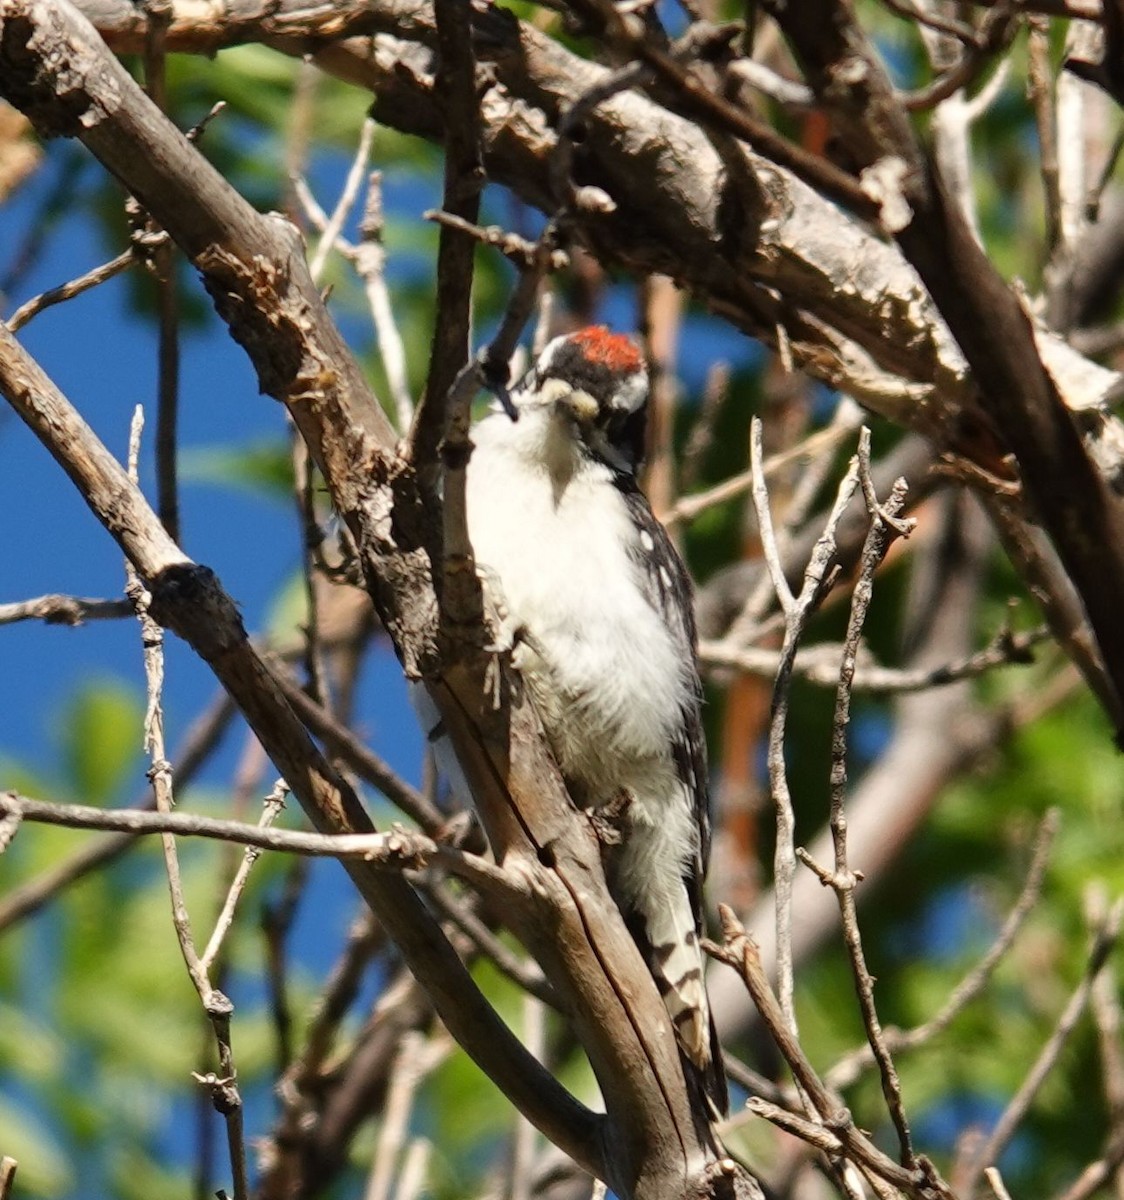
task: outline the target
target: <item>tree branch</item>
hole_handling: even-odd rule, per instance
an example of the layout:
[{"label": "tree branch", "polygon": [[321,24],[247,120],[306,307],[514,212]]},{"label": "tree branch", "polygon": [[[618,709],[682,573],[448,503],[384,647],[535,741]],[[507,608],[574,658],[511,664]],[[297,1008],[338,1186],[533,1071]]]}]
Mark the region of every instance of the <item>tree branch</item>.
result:
[{"label": "tree branch", "polygon": [[[292,711],[268,669],[247,638],[235,605],[209,570],[190,561],[171,540],[124,471],[80,417],[4,327],[0,326],[0,390],[68,473],[91,509],[133,562],[153,596],[152,615],[183,638],[209,664],[233,698],[314,824],[325,833],[372,833],[372,826],[351,788],[323,758]],[[522,1047],[483,997],[439,927],[404,880],[375,870],[360,858],[344,863],[364,898],[376,912],[458,1040],[526,1115],[589,1170],[601,1169],[598,1134],[599,1119],[574,1100]],[[61,10],[49,5],[51,18]]]}]

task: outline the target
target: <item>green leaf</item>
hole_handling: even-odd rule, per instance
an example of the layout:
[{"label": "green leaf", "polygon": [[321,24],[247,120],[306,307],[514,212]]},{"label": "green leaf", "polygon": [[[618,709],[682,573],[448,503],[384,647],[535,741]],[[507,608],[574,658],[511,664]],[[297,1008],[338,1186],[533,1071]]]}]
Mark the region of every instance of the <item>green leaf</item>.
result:
[{"label": "green leaf", "polygon": [[249,491],[269,499],[289,500],[293,492],[293,473],[288,446],[282,440],[270,438],[243,446],[201,446],[185,448],[180,458],[180,478],[186,482],[208,484]]},{"label": "green leaf", "polygon": [[70,1193],[76,1183],[72,1168],[60,1146],[29,1113],[26,1106],[13,1103],[0,1095],[0,1129],[3,1135],[3,1153],[15,1159],[18,1165],[15,1187],[16,1195],[28,1197],[54,1197]]},{"label": "green leaf", "polygon": [[121,680],[106,678],[83,684],[65,710],[62,728],[62,748],[69,781],[74,791],[84,802],[96,804],[107,802],[125,780],[142,751],[144,708],[136,691]]},{"label": "green leaf", "polygon": [[65,1048],[55,1033],[30,1014],[11,1004],[0,1002],[0,1062],[5,1074],[14,1072],[24,1079],[39,1081],[48,1080],[61,1069]]}]

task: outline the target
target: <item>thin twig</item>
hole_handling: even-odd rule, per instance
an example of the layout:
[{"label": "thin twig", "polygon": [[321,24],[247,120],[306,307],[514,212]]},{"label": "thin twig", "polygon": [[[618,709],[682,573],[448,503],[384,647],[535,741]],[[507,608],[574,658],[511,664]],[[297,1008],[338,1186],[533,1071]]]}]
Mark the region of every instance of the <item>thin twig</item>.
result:
[{"label": "thin twig", "polygon": [[639,328],[649,369],[649,395],[647,407],[646,454],[644,489],[655,511],[670,509],[675,502],[677,478],[673,467],[675,415],[679,389],[676,377],[676,349],[683,312],[683,297],[676,285],[669,277],[656,274],[647,277],[641,284],[638,302],[640,313]]},{"label": "thin twig", "polygon": [[[679,469],[679,490],[684,493],[694,487],[713,443],[716,423],[729,395],[731,372],[728,362],[714,362],[708,371],[699,408],[680,458]],[[680,499],[670,513],[662,515],[661,519],[665,525],[681,519],[690,519],[689,515],[678,516],[684,504],[696,499],[693,495]]]},{"label": "thin twig", "polygon": [[[206,972],[210,970],[232,925],[236,907],[248,881],[249,873],[261,852],[258,847],[245,847],[242,861],[230,885],[210,939],[201,957],[201,965]],[[278,780],[271,792],[265,799],[262,814],[258,824],[260,828],[268,828],[284,808],[284,799],[289,790],[283,780]]]},{"label": "thin twig", "polygon": [[997,1200],[1012,1200],[1000,1173],[998,1169],[994,1167],[990,1167],[984,1170],[984,1176],[992,1190]]},{"label": "thin twig", "polygon": [[[479,382],[471,360],[472,298],[476,242],[464,232],[442,225],[438,243],[435,318],[426,383],[409,432],[409,453],[416,471],[422,500],[442,516],[441,526],[434,530],[429,551],[436,571],[443,571],[445,587],[437,586],[444,618],[476,629],[483,628],[482,599],[476,581],[465,524],[464,493],[469,447],[470,406]],[[439,63],[434,83],[443,100],[445,149],[442,209],[473,224],[477,223],[484,178],[479,103],[470,10],[457,0],[433,0]]]},{"label": "thin twig", "polygon": [[27,600],[0,605],[0,625],[8,624],[26,620],[41,620],[48,624],[60,624],[76,627],[88,620],[117,619],[134,615],[133,605],[127,600],[85,598],[61,594],[50,594]]},{"label": "thin twig", "polygon": [[1023,1120],[1040,1087],[1056,1062],[1069,1036],[1087,1005],[1094,981],[1106,963],[1118,940],[1124,907],[1124,901],[1118,900],[1111,908],[1095,938],[1087,960],[1084,973],[1037,1058],[988,1137],[966,1165],[963,1180],[957,1180],[957,1192],[963,1195],[971,1194],[982,1171],[995,1163]]},{"label": "thin twig", "polygon": [[[158,342],[157,355],[157,413],[155,447],[158,510],[162,524],[172,539],[180,539],[179,519],[177,441],[180,358],[179,327],[179,302],[175,246],[168,240],[154,251],[152,261],[156,281]],[[143,60],[146,91],[161,112],[168,113],[166,70],[166,36],[173,14],[171,0],[146,0],[143,6],[146,17]]]},{"label": "thin twig", "polygon": [[340,759],[361,779],[375,788],[425,832],[436,838],[446,825],[447,817],[424,794],[404,780],[342,722],[313,700],[295,680],[278,657],[270,656],[269,660],[280,689],[304,725],[318,738],[322,740],[332,755]]},{"label": "thin twig", "polygon": [[[895,1052],[913,1049],[931,1040],[945,1030],[952,1022],[986,987],[996,968],[1011,946],[1040,897],[1050,853],[1060,822],[1059,809],[1048,810],[1041,822],[1035,838],[1031,863],[1021,892],[994,941],[981,959],[953,990],[939,1011],[928,1021],[909,1030],[885,1029],[884,1035],[890,1048]],[[841,1059],[825,1075],[825,1084],[835,1090],[842,1090],[852,1085],[868,1067],[875,1064],[870,1044],[865,1044]]]},{"label": "thin twig", "polygon": [[[792,1108],[797,1102],[796,1094],[791,1087],[785,1087],[750,1067],[729,1052],[723,1052],[723,1064],[730,1079],[746,1089],[750,1096],[759,1096],[776,1104]],[[736,1120],[736,1116],[731,1118],[731,1124]]]},{"label": "thin twig", "polygon": [[382,362],[394,407],[398,432],[403,435],[410,427],[414,414],[414,403],[408,384],[405,348],[394,314],[385,278],[386,251],[383,242],[383,218],[381,174],[374,170],[368,178],[367,195],[359,230],[360,239],[352,254],[355,269],[364,286]]},{"label": "thin twig", "polygon": [[[137,228],[132,231],[130,247],[111,260],[94,268],[75,279],[33,297],[20,306],[7,321],[8,329],[14,334],[45,309],[72,299],[120,274],[135,264],[151,262],[153,254],[170,244],[170,236],[165,230],[154,228]],[[226,106],[224,101],[217,102],[205,117],[185,135],[191,141],[197,141],[209,123]],[[69,187],[73,181],[64,176],[59,183]]]},{"label": "thin twig", "polygon": [[169,236],[164,230],[134,234],[132,246],[113,259],[90,270],[77,278],[29,299],[14,312],[7,322],[10,331],[16,333],[41,312],[50,307],[72,299],[120,274],[139,261],[142,256],[148,256],[157,248],[169,242]]},{"label": "thin twig", "polygon": [[301,572],[306,608],[306,619],[303,626],[303,654],[308,693],[314,701],[330,711],[332,707],[329,692],[322,645],[319,594],[316,583],[316,559],[323,537],[316,515],[316,475],[308,447],[290,420],[291,457],[293,468],[294,500],[301,533]]},{"label": "thin twig", "polygon": [[[149,774],[158,815],[171,814],[175,805],[172,787],[171,765],[166,758],[163,731],[162,693],[164,672],[163,653],[163,631],[147,612],[150,598],[131,562],[126,562],[127,582],[126,590],[134,604],[141,625],[147,690],[147,704],[144,722],[144,745],[152,763]],[[211,989],[194,947],[183,891],[174,839],[170,833],[164,832],[162,838],[166,869],[171,896],[173,921],[182,954],[190,976],[203,1002]],[[143,409],[137,405],[130,432],[128,469],[131,481],[136,482],[141,432],[143,428]]]},{"label": "thin twig", "polygon": [[920,1158],[914,1170],[907,1170],[877,1148],[864,1133],[855,1126],[851,1115],[835,1094],[826,1088],[808,1059],[798,1036],[793,1032],[763,969],[757,947],[729,907],[720,904],[719,912],[723,933],[722,946],[706,940],[702,943],[705,951],[738,972],[764,1022],[807,1100],[806,1115],[815,1131],[825,1128],[837,1138],[843,1152],[861,1166],[871,1170],[887,1183],[912,1195],[953,1200],[949,1189],[926,1160]]},{"label": "thin twig", "polygon": [[763,427],[759,418],[754,417],[751,428],[751,480],[752,496],[757,519],[763,555],[778,600],[787,620],[793,614],[795,607],[795,598],[787,582],[773,525],[763,466],[762,431]]},{"label": "thin twig", "polygon": [[761,470],[761,422],[755,418],[751,430],[751,457],[757,476],[753,487],[764,556],[769,567],[770,577],[785,610],[785,631],[773,693],[768,738],[767,759],[770,789],[776,812],[777,839],[774,856],[774,880],[776,911],[778,992],[782,1008],[791,1029],[796,1027],[791,939],[792,917],[792,888],[796,865],[794,834],[795,821],[784,756],[784,748],[792,667],[806,624],[826,590],[828,568],[836,553],[835,531],[858,483],[858,463],[854,459],[840,484],[833,509],[809,559],[799,597],[793,597],[786,581],[772,526],[767,492]]},{"label": "thin twig", "polygon": [[[0,934],[21,920],[38,911],[56,895],[73,883],[105,865],[129,849],[136,841],[136,834],[123,830],[107,837],[94,839],[79,850],[33,878],[9,891],[0,902]],[[176,756],[173,773],[183,787],[195,776],[216,748],[235,711],[233,701],[223,691],[189,729]],[[143,806],[154,804],[150,788],[133,807],[143,811]]]},{"label": "thin twig", "polygon": [[964,45],[973,47],[977,45],[978,36],[974,28],[961,22],[946,18],[938,12],[918,7],[903,0],[881,0],[886,8],[909,21],[952,38]]},{"label": "thin twig", "polygon": [[815,105],[815,95],[811,88],[798,81],[782,76],[764,63],[748,58],[742,58],[730,63],[727,74],[761,92],[780,104],[797,109],[808,109]]},{"label": "thin twig", "polygon": [[901,97],[902,106],[909,111],[922,111],[935,106],[962,89],[967,89],[986,67],[989,60],[1003,48],[1015,26],[1014,19],[1015,5],[1009,0],[998,0],[986,14],[972,44],[965,45],[958,61],[924,88]]},{"label": "thin twig", "polygon": [[[533,1163],[536,1145],[539,1139],[538,1130],[517,1111],[514,1115],[514,1128],[510,1161],[509,1184],[506,1190],[506,1200],[532,1200]],[[545,1060],[546,1040],[545,1008],[541,1001],[530,995],[524,995],[522,1004],[523,1018],[523,1042],[539,1060]]]},{"label": "thin twig", "polygon": [[[1099,1155],[1056,1200],[1085,1200],[1108,1183],[1114,1183],[1114,1193],[1119,1197],[1121,1192],[1120,1168],[1124,1160],[1124,1059],[1120,1045],[1121,1013],[1116,974],[1110,961],[1094,979],[1090,999],[1090,1008],[1096,1029],[1102,1069],[1103,1088],[1108,1109],[1108,1132]],[[1104,925],[1108,911],[1107,897],[1103,885],[1096,883],[1086,887],[1084,899],[1086,923],[1094,933]]]},{"label": "thin twig", "polygon": [[630,63],[612,72],[581,94],[564,109],[559,120],[557,140],[550,162],[550,182],[558,208],[556,216],[569,210],[597,209],[607,213],[615,208],[615,202],[601,189],[576,185],[571,175],[576,137],[585,118],[600,104],[614,96],[649,81],[651,73],[647,67],[637,63]]},{"label": "thin twig", "polygon": [[[517,267],[527,269],[535,266],[539,244],[496,225],[481,226],[454,214],[438,210],[427,210],[422,217],[440,225],[463,232],[481,243],[495,248]],[[563,249],[556,248],[551,251],[550,270],[562,270],[570,264],[570,257]]]},{"label": "thin twig", "polygon": [[1097,177],[1090,187],[1086,202],[1085,220],[1090,224],[1096,224],[1100,219],[1101,202],[1106,189],[1115,176],[1117,167],[1121,154],[1124,150],[1124,130],[1117,130],[1108,153]]},{"label": "thin twig", "polygon": [[1049,22],[1045,17],[1028,16],[1028,78],[1027,89],[1036,124],[1039,146],[1039,157],[1045,212],[1045,246],[1051,256],[1059,244],[1061,235],[1061,204],[1059,190],[1059,170],[1057,153],[1056,118],[1053,100],[1053,80],[1051,76],[1049,52]]},{"label": "thin twig", "polygon": [[467,899],[455,897],[445,883],[426,887],[426,894],[443,916],[460,930],[472,943],[478,952],[492,961],[499,971],[527,993],[556,1010],[562,1009],[560,998],[534,963],[524,961],[498,937],[488,927],[473,911]]},{"label": "thin twig", "polygon": [[296,224],[299,217],[298,209],[300,203],[295,194],[297,181],[306,168],[313,136],[318,92],[324,79],[323,74],[309,55],[301,61],[295,74],[292,92],[285,117],[284,147],[281,166],[284,178],[288,183],[283,200],[283,210]]},{"label": "thin twig", "polygon": [[288,935],[297,916],[298,906],[308,880],[308,863],[306,859],[298,858],[289,864],[279,894],[261,907],[259,922],[265,944],[265,970],[279,1072],[284,1070],[293,1059],[292,1040],[293,1023],[288,984]]},{"label": "thin twig", "polygon": [[[206,968],[196,951],[183,890],[174,836],[168,831],[161,834],[172,909],[172,919],[185,965],[216,1036],[221,1075],[194,1076],[209,1090],[213,1104],[225,1119],[234,1200],[246,1200],[248,1194],[242,1101],[237,1088],[229,1021],[234,1008],[227,997],[211,984]],[[162,698],[164,676],[163,629],[148,612],[151,598],[131,560],[126,560],[127,592],[135,606],[141,626],[148,700],[144,724],[144,744],[152,763],[149,773],[157,811],[143,817],[171,817],[174,804],[171,764],[165,756]],[[129,480],[136,482],[144,410],[138,404],[131,425],[128,462]]]},{"label": "thin twig", "polygon": [[391,1185],[407,1136],[410,1116],[417,1090],[424,1079],[449,1053],[453,1044],[447,1034],[432,1039],[417,1031],[409,1031],[400,1040],[391,1072],[378,1140],[364,1200],[390,1200]]},{"label": "thin twig", "polygon": [[760,1096],[750,1096],[746,1102],[745,1111],[748,1115],[765,1119],[785,1131],[827,1154],[838,1157],[845,1153],[841,1139],[820,1123],[803,1117]]},{"label": "thin twig", "polygon": [[836,447],[862,426],[865,415],[864,410],[848,396],[839,399],[831,420],[823,431],[823,441],[810,450],[806,450],[804,466],[785,506],[783,521],[786,537],[805,523],[812,507],[832,469]]},{"label": "thin twig", "polygon": [[426,1137],[414,1137],[410,1142],[404,1156],[395,1193],[394,1200],[417,1200],[423,1189],[433,1147],[433,1143]]},{"label": "thin twig", "polygon": [[180,309],[176,251],[171,242],[166,242],[154,251],[153,262],[157,280],[158,346],[157,382],[157,414],[155,444],[157,507],[162,524],[174,540],[180,540],[180,525],[178,483],[178,430],[180,367]]},{"label": "thin twig", "polygon": [[309,271],[314,281],[320,281],[327,259],[342,231],[344,225],[357,200],[370,156],[377,124],[372,117],[367,117],[363,122],[356,151],[336,205],[329,217],[326,226],[309,265]]},{"label": "thin twig", "polygon": [[316,1003],[309,1020],[301,1053],[285,1064],[275,1090],[282,1107],[265,1158],[279,1157],[282,1152],[279,1147],[291,1145],[300,1137],[309,1109],[309,1094],[322,1074],[324,1062],[329,1054],[342,1022],[357,996],[369,965],[376,954],[386,943],[385,933],[367,910],[352,924],[345,947],[337,959]]},{"label": "thin twig", "polygon": [[[629,49],[655,72],[676,94],[680,109],[696,120],[742,139],[767,158],[789,169],[810,185],[864,219],[879,220],[882,208],[864,192],[858,180],[827,160],[780,135],[768,124],[751,116],[744,107],[729,102],[711,89],[683,58],[698,55],[697,41],[688,35],[669,50],[657,44],[627,21],[610,0],[571,0],[570,7],[589,14],[606,23],[611,37]],[[633,85],[644,78],[638,73]]]},{"label": "thin twig", "polygon": [[796,853],[835,892],[840,908],[844,939],[869,1044],[880,1071],[883,1095],[899,1139],[900,1161],[909,1170],[917,1164],[896,1068],[885,1040],[874,997],[874,982],[866,963],[857,916],[854,889],[862,877],[848,862],[846,801],[847,783],[847,731],[850,721],[851,688],[859,642],[872,597],[874,573],[883,560],[897,527],[897,515],[903,508],[906,488],[903,479],[895,484],[885,508],[879,505],[870,477],[870,430],[863,428],[857,456],[860,476],[872,523],[862,552],[860,571],[853,590],[832,726],[829,823],[834,849],[834,870],[828,871],[814,862],[805,850]]},{"label": "thin twig", "polygon": [[17,1160],[11,1156],[5,1155],[0,1158],[0,1200],[10,1200],[18,1165]]},{"label": "thin twig", "polygon": [[[1104,1094],[1109,1113],[1109,1129],[1120,1132],[1124,1126],[1124,1049],[1121,1045],[1121,1031],[1124,1026],[1116,973],[1109,962],[1094,981],[1090,1004],[1096,1030],[1102,1071]],[[1085,893],[1086,922],[1092,931],[1102,926],[1107,916],[1108,902],[1103,886],[1099,884],[1089,884]]]},{"label": "thin twig", "polygon": [[11,792],[0,792],[0,813],[17,813],[25,820],[77,829],[123,831],[136,835],[155,834],[205,838],[290,853],[322,857],[361,858],[376,866],[394,870],[419,869],[432,862],[481,885],[503,884],[505,892],[513,881],[506,872],[471,854],[438,843],[424,835],[396,827],[385,833],[328,835],[310,832],[277,829],[180,812],[155,812],[133,809],[109,809],[42,801]]},{"label": "thin twig", "polygon": [[[950,685],[965,679],[977,677],[999,667],[1032,663],[1031,648],[1050,638],[1049,628],[1042,626],[1026,632],[1000,631],[986,647],[972,654],[933,668],[889,668],[865,661],[857,665],[852,687],[853,691],[874,694],[901,694]],[[725,640],[699,642],[699,659],[704,666],[732,668],[766,678],[774,678],[780,662],[780,652],[760,647],[734,648]],[[817,644],[800,651],[794,664],[794,673],[806,681],[823,686],[834,686],[838,680],[839,647],[834,644]]]},{"label": "thin twig", "polygon": [[1055,1196],[1053,1200],[1089,1200],[1110,1182],[1124,1164],[1124,1133],[1118,1129],[1110,1137],[1104,1153],[1099,1158],[1088,1164],[1073,1183]]}]

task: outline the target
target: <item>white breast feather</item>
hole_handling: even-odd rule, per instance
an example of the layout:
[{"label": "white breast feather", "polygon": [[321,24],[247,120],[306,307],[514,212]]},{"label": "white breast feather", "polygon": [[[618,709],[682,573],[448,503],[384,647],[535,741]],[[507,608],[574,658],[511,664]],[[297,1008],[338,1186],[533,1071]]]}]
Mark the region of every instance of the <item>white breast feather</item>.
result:
[{"label": "white breast feather", "polygon": [[467,497],[469,528],[478,564],[498,576],[510,616],[533,636],[516,654],[564,773],[584,787],[583,804],[606,804],[626,789],[631,796],[630,819],[633,829],[622,867],[621,887],[640,900],[680,886],[678,869],[693,856],[698,837],[692,808],[670,754],[683,708],[691,693],[690,647],[681,646],[644,595],[630,541],[643,548],[607,468],[576,453],[571,435],[551,412],[531,410],[513,425],[502,413],[486,419],[475,428]]}]

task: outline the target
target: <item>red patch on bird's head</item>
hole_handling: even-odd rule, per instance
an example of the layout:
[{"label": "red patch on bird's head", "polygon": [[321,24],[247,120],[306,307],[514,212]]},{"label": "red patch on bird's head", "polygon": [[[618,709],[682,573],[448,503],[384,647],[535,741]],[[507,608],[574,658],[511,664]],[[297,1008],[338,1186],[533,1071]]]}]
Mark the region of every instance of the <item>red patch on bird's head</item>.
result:
[{"label": "red patch on bird's head", "polygon": [[644,363],[639,350],[633,341],[625,335],[610,332],[605,326],[593,326],[584,329],[573,335],[570,340],[578,345],[589,362],[599,364],[612,372],[624,373],[642,370]]}]

